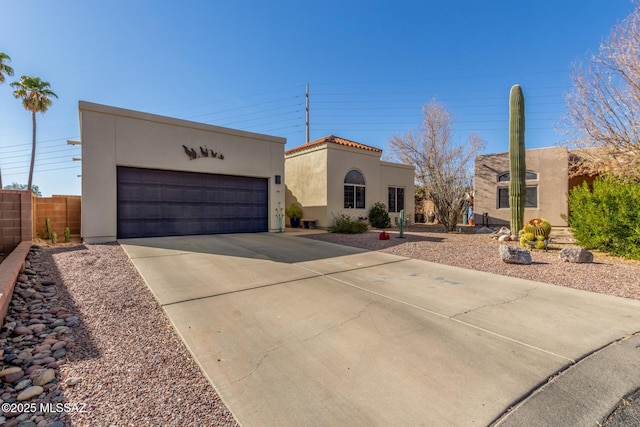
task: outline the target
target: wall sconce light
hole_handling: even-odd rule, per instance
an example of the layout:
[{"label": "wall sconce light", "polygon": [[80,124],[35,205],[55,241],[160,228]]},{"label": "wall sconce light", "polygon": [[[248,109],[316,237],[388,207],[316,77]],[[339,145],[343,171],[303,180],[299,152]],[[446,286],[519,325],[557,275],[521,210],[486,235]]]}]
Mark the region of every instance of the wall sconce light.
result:
[{"label": "wall sconce light", "polygon": [[275,184],[281,184],[281,175],[275,175]]}]

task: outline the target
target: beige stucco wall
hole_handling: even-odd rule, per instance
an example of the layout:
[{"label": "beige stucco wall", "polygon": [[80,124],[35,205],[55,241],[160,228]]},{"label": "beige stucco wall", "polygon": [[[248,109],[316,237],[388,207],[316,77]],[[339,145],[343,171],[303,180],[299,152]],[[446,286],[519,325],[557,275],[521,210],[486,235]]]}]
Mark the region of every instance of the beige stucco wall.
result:
[{"label": "beige stucco wall", "polygon": [[[287,207],[297,201],[303,208],[303,219],[316,219],[319,225],[327,223],[327,150],[322,147],[315,147],[305,151],[291,154],[286,157],[285,165],[286,187],[287,191],[285,203]],[[287,216],[287,225],[289,221]]]},{"label": "beige stucco wall", "polygon": [[[541,217],[550,221],[553,226],[568,226],[561,215],[568,212],[567,196],[568,190],[568,153],[566,147],[551,147],[526,150],[525,155],[526,169],[538,173],[538,180],[527,180],[527,185],[538,185],[538,208],[525,208],[524,221],[537,217]],[[498,209],[498,187],[508,187],[508,182],[497,183],[497,179],[500,174],[509,171],[509,153],[499,153],[495,154],[478,156],[475,162],[475,185],[474,218],[476,224],[482,224],[482,213],[488,212],[490,225],[504,225],[510,223],[510,212],[508,208]]]},{"label": "beige stucco wall", "polygon": [[[413,166],[380,161],[380,171],[379,200],[383,202],[388,208],[388,187],[404,187],[404,203],[405,219],[409,218],[413,224],[414,220],[415,206],[415,188],[414,183],[415,171]],[[390,212],[391,222],[393,226],[395,223],[394,218],[399,217],[399,213],[394,213]]]},{"label": "beige stucco wall", "polygon": [[[328,147],[328,165],[329,169],[327,186],[328,192],[327,200],[328,224],[333,221],[333,216],[343,212],[347,213],[357,218],[361,216],[367,217],[370,206],[377,201],[381,201],[387,204],[386,199],[380,199],[379,179],[380,169],[380,153],[330,143]],[[358,170],[364,177],[366,186],[365,195],[365,209],[344,209],[344,180],[347,173],[353,169]]]},{"label": "beige stucco wall", "polygon": [[[82,149],[82,238],[89,243],[111,241],[116,240],[117,226],[116,166],[123,166],[267,178],[269,182],[269,193],[270,231],[277,231],[278,227],[275,212],[278,203],[284,204],[285,193],[284,178],[284,147],[286,139],[225,128],[85,102],[80,100],[79,106]],[[185,154],[183,146],[196,148],[206,146],[223,154],[225,159],[200,158],[192,160]],[[275,184],[275,175],[282,175],[282,184]]]},{"label": "beige stucco wall", "polygon": [[[388,204],[388,186],[405,187],[405,215],[413,220],[414,194],[414,168],[409,166],[380,161],[380,153],[329,143],[329,144],[286,155],[285,165],[287,190],[287,205],[294,201],[300,202],[303,209],[303,217],[317,220],[318,227],[328,227],[333,220],[333,216],[345,211],[354,217],[368,216],[369,208],[378,201]],[[351,169],[356,169],[363,174],[366,185],[366,209],[344,209],[344,178]],[[393,222],[397,214],[390,213]]]}]

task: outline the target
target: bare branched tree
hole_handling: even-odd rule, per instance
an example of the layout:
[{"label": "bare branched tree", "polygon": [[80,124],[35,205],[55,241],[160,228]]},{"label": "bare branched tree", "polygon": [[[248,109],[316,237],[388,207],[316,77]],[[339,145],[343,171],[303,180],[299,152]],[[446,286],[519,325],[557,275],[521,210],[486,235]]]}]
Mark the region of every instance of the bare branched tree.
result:
[{"label": "bare branched tree", "polygon": [[405,136],[393,136],[389,142],[390,150],[399,161],[414,166],[416,173],[416,181],[425,188],[427,197],[434,205],[436,217],[449,231],[454,229],[463,210],[468,207],[473,175],[472,168],[475,157],[485,144],[478,134],[472,133],[463,144],[456,144],[452,137],[452,119],[446,107],[433,100],[423,106],[424,119],[420,132],[409,131]]},{"label": "bare branched tree", "polygon": [[608,38],[600,45],[598,53],[589,57],[586,65],[574,65],[572,75],[574,90],[566,96],[568,132],[571,136],[570,145],[577,149],[577,158],[582,160],[582,168],[573,168],[581,173],[610,173],[621,175],[640,177],[640,0],[635,0],[633,12],[623,21],[613,28]]}]

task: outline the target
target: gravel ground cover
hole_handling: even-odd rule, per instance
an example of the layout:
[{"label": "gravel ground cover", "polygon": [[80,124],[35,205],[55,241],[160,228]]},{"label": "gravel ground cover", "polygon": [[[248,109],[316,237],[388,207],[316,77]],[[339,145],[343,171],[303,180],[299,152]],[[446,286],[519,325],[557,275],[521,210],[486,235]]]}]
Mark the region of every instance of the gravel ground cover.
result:
[{"label": "gravel ground cover", "polygon": [[[75,346],[67,349],[64,360],[59,361],[55,379],[51,380],[46,391],[31,399],[16,403],[39,404],[52,399],[52,393],[56,391],[57,401],[69,404],[68,409],[55,414],[3,414],[8,416],[0,425],[28,425],[17,423],[34,422],[28,426],[236,426],[235,420],[205,377],[172,327],[168,319],[146,286],[143,280],[120,246],[116,244],[106,244],[43,249],[33,268],[46,274],[47,291],[56,290],[55,304],[58,309],[67,311],[79,321],[71,328]],[[51,339],[51,332],[47,328],[43,333],[26,336],[33,341]],[[16,353],[11,347],[12,339],[4,342],[4,353]],[[2,381],[7,398],[15,384]]]},{"label": "gravel ground cover", "polygon": [[[640,262],[622,259],[594,252],[594,263],[578,264],[560,261],[558,254],[562,248],[576,246],[568,233],[552,234],[549,251],[532,250],[531,254],[533,263],[529,265],[506,264],[499,257],[498,248],[501,243],[485,234],[471,234],[472,228],[462,228],[462,233],[449,233],[438,227],[417,225],[411,227],[403,239],[398,238],[398,233],[390,230],[391,240],[379,240],[377,230],[355,235],[325,233],[304,235],[303,237],[366,249],[379,251],[406,257],[509,276],[628,298],[640,299]],[[507,242],[511,245],[518,245],[517,242]]]},{"label": "gravel ground cover", "polygon": [[[0,338],[5,358],[2,369],[17,365],[14,356],[36,358],[40,353],[55,352],[45,347],[63,346],[58,341],[67,341],[65,352],[53,363],[56,376],[45,385],[43,393],[23,402],[15,399],[20,390],[12,391],[20,382],[26,385],[26,377],[3,383],[5,403],[63,402],[70,405],[71,410],[55,414],[39,413],[19,416],[15,413],[0,420],[0,425],[63,426],[236,426],[235,420],[194,361],[135,268],[118,244],[77,245],[50,247],[33,252],[30,274],[19,281],[21,296],[11,303],[19,312],[8,320],[23,317],[32,329],[37,322],[25,315],[29,303],[53,309],[53,314],[43,311],[41,332],[22,336],[14,331],[23,325],[4,325]],[[640,262],[624,260],[595,252],[595,263],[575,264],[563,262],[557,257],[561,248],[575,245],[567,236],[553,236],[550,251],[532,251],[533,264],[527,266],[506,264],[498,256],[498,242],[486,235],[464,233],[448,233],[436,227],[413,226],[401,240],[393,230],[389,241],[380,241],[376,230],[355,236],[326,233],[305,234],[300,237],[320,240],[465,268],[478,270],[630,298],[640,299]],[[70,331],[56,335],[53,321],[61,317]],[[30,345],[34,347],[30,357],[24,350]]]}]

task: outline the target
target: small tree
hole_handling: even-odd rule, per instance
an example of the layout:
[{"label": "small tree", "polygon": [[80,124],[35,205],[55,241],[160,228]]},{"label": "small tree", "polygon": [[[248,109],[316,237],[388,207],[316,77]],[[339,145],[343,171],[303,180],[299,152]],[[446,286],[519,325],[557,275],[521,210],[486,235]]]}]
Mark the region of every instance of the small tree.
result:
[{"label": "small tree", "polygon": [[[19,184],[15,182],[13,182],[13,183],[4,187],[5,190],[27,190],[27,185],[25,184]],[[37,185],[32,185],[31,191],[32,191],[35,196],[41,197],[42,195]]]},{"label": "small tree", "polygon": [[424,119],[420,132],[409,131],[405,136],[394,136],[389,142],[390,149],[401,162],[414,166],[418,184],[424,187],[427,198],[433,202],[436,219],[450,231],[454,229],[463,210],[467,208],[470,201],[469,196],[472,186],[472,164],[475,157],[485,144],[478,134],[471,133],[465,143],[457,144],[452,139],[452,119],[447,108],[433,100],[423,106]]},{"label": "small tree", "polygon": [[582,167],[576,168],[581,173],[599,174],[605,172],[621,176],[640,177],[640,1],[634,0],[635,8],[625,20],[613,27],[609,37],[599,46],[599,52],[589,58],[586,65],[575,64],[572,75],[574,90],[566,96],[567,112],[567,132],[571,135],[570,144],[578,150],[576,160],[582,161]]}]

